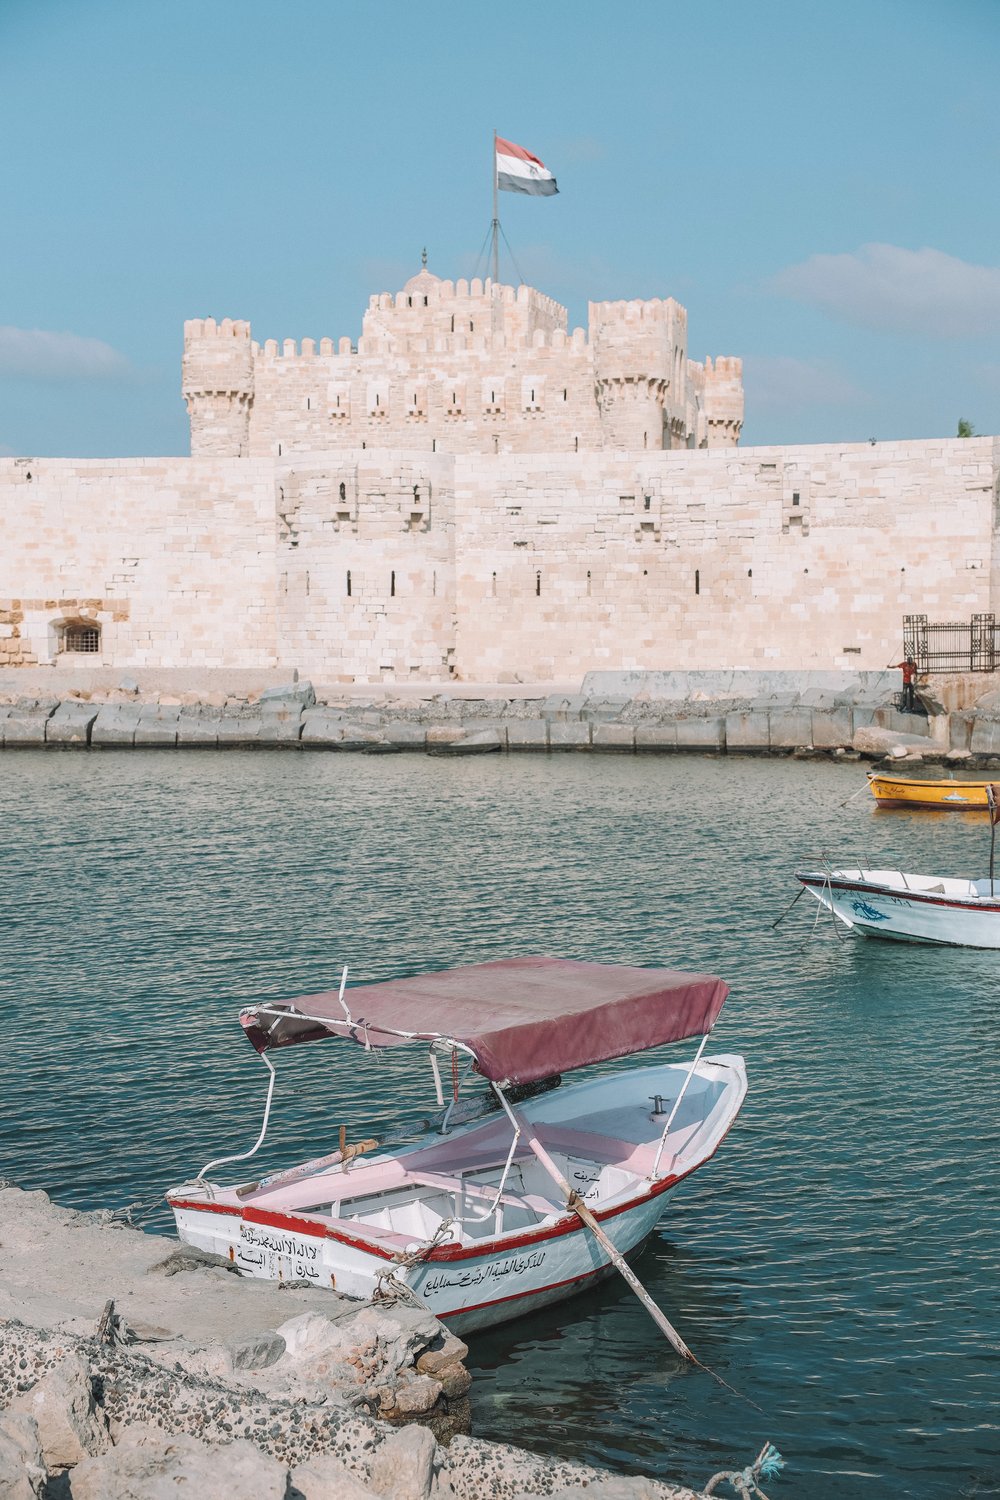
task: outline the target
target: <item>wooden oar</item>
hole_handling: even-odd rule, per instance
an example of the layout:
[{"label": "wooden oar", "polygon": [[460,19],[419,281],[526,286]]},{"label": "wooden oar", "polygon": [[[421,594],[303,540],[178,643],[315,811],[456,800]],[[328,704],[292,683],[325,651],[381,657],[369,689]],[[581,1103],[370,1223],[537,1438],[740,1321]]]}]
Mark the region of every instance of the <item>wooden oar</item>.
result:
[{"label": "wooden oar", "polygon": [[611,1262],[624,1278],[651,1317],[680,1356],[695,1364],[701,1364],[646,1290],[624,1258],[604,1231],[589,1208],[575,1190],[569,1189],[567,1203],[594,1236]]},{"label": "wooden oar", "polygon": [[761,1411],[753,1401],[733,1387],[714,1371],[697,1359],[644,1287],[621,1253],[607,1235],[592,1212],[577,1192],[570,1185],[538,1139],[532,1126],[519,1112],[511,1109],[501,1097],[508,1114],[520,1128],[534,1154],[549,1175],[565,1194],[567,1207],[578,1216],[583,1224],[594,1236],[598,1243],[675,1350],[681,1357],[703,1370],[728,1390]]}]

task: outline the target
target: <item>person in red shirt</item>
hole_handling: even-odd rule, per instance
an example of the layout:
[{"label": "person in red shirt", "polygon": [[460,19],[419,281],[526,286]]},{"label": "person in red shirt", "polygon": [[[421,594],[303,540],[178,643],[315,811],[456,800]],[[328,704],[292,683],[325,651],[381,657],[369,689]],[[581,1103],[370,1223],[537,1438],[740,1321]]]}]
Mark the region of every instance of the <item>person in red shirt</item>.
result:
[{"label": "person in red shirt", "polygon": [[912,656],[908,656],[904,661],[893,665],[895,669],[901,669],[903,676],[903,711],[909,713],[916,712],[914,683],[917,671],[916,663]]}]

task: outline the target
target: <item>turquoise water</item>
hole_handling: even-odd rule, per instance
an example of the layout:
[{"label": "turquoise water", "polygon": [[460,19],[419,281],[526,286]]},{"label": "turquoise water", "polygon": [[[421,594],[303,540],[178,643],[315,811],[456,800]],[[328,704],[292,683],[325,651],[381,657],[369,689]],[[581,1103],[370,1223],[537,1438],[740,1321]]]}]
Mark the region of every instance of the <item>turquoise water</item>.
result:
[{"label": "turquoise water", "polygon": [[[839,807],[863,782],[862,767],[795,761],[577,757],[463,759],[151,751],[130,753],[6,753],[0,758],[3,918],[0,928],[0,1172],[76,1206],[113,1206],[162,1191],[215,1156],[248,1148],[256,1135],[266,1076],[235,1021],[241,1001],[332,987],[345,961],[358,982],[525,951],[713,970],[733,986],[713,1043],[746,1055],[752,1090],[739,1121],[713,1162],[678,1191],[637,1271],[700,1358],[764,1409],[760,1414],[699,1371],[681,1367],[631,1294],[617,1284],[472,1340],[474,1422],[480,1435],[701,1484],[716,1468],[742,1466],[770,1438],[789,1462],[772,1495],[974,1497],[1000,1494],[996,1401],[1000,1326],[1000,1163],[996,1071],[1000,1026],[1000,955],[838,938],[807,896],[775,932],[796,863],[819,852],[947,875],[984,873],[990,840],[985,817],[875,811],[867,794]],[[377,1126],[413,1130],[430,1104],[423,1068],[396,1054],[376,1063],[334,1043],[283,1055],[268,1165],[329,1149],[343,1120],[354,1138]]]}]

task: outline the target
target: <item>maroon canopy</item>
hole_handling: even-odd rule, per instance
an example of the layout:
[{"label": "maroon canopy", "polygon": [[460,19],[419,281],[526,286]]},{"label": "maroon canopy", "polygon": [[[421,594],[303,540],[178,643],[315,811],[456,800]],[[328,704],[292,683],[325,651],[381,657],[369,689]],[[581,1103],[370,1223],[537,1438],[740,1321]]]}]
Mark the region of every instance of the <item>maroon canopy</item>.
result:
[{"label": "maroon canopy", "polygon": [[415,1038],[460,1041],[475,1054],[477,1070],[491,1081],[526,1083],[597,1062],[708,1033],[722,1009],[729,987],[718,977],[675,971],[539,957],[520,957],[353,988],[344,994],[353,1024],[349,1029],[336,990],[284,1002],[266,1002],[243,1011],[240,1020],[258,1052],[338,1034],[379,1047],[397,1046]]}]

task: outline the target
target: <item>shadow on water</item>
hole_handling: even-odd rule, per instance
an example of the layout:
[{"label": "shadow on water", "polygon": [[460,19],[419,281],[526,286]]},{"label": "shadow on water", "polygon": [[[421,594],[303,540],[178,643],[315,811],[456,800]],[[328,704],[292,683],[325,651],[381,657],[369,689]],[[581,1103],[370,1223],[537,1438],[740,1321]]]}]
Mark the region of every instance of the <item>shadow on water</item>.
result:
[{"label": "shadow on water", "polygon": [[[699,1483],[717,1469],[743,1465],[771,1438],[790,1462],[776,1492],[835,1500],[855,1496],[969,1497],[1000,1493],[994,1394],[1000,1359],[1000,1140],[992,1061],[1000,1035],[1000,954],[866,942],[815,923],[805,897],[775,931],[771,926],[796,890],[790,873],[826,849],[834,859],[944,874],[981,874],[988,858],[988,826],[977,814],[877,813],[867,793],[841,806],[861,785],[861,768],[816,762],[687,758],[371,758],[138,753],[4,756],[0,994],[5,1032],[0,1093],[0,1172],[76,1206],[109,1206],[160,1193],[213,1157],[247,1149],[256,1135],[267,1077],[235,1020],[244,1001],[335,988],[344,961],[358,982],[529,951],[718,971],[733,988],[712,1044],[745,1054],[752,1088],[742,1115],[712,1163],[672,1193],[638,1272],[699,1357],[764,1409],[763,1416],[674,1355],[617,1277],[586,1295],[471,1339],[474,1421],[482,1436]],[[398,1053],[366,1060],[333,1042],[280,1057],[274,1127],[262,1169],[330,1150],[342,1122],[353,1140],[379,1127],[416,1133],[432,1107],[423,1065]]]}]

